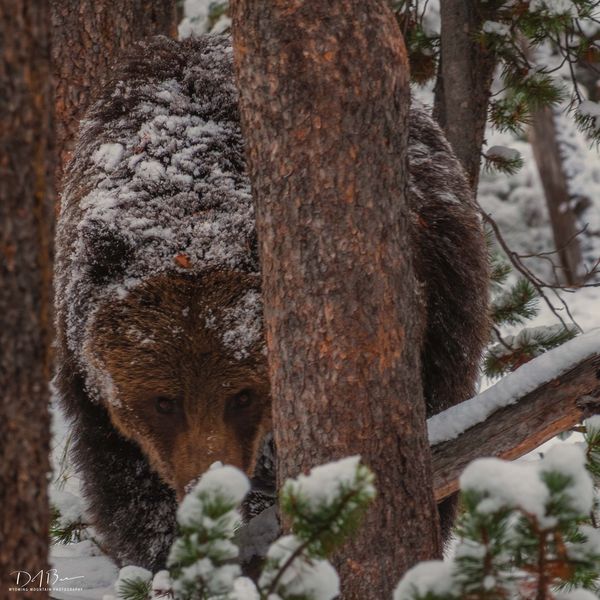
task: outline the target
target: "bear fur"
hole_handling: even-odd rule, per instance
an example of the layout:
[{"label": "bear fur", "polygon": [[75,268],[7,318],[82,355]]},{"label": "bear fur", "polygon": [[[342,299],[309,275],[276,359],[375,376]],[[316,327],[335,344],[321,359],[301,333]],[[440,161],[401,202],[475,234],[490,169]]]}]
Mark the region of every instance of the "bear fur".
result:
[{"label": "bear fur", "polygon": [[[73,424],[73,458],[80,473],[91,519],[107,550],[119,564],[135,564],[155,571],[163,566],[174,534],[177,502],[189,482],[216,460],[235,464],[252,475],[271,427],[269,389],[262,325],[259,264],[253,210],[232,71],[232,52],[229,37],[212,35],[180,42],[160,37],[139,46],[114,72],[111,81],[100,90],[82,125],[73,158],[67,170],[56,239],[55,300],[57,327],[57,368],[55,384],[62,408]],[[488,338],[488,267],[486,246],[475,204],[464,174],[441,131],[423,107],[412,106],[409,119],[409,200],[416,271],[423,290],[426,331],[422,349],[423,381],[428,417],[473,395],[482,350]]]}]

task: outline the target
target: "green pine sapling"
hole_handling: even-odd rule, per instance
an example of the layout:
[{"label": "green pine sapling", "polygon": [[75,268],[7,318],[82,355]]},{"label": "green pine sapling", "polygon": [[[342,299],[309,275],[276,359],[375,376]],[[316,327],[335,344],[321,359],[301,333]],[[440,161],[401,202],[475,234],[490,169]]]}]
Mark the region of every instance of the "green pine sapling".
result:
[{"label": "green pine sapling", "polygon": [[[404,575],[395,592],[393,600],[598,600],[600,591],[600,531],[594,527],[593,514],[597,504],[592,480],[600,475],[600,416],[586,420],[585,443],[554,446],[538,461],[513,463],[491,458],[473,461],[461,478],[463,512],[456,527],[457,543],[453,557],[446,561],[431,561],[419,564]],[[234,561],[237,551],[232,540],[239,517],[236,508],[249,484],[242,473],[231,467],[219,467],[206,473],[182,505],[179,516],[181,531],[170,556],[170,570],[153,575],[135,567],[123,569],[115,590],[122,600],[147,600],[166,598],[197,600],[333,600],[339,593],[339,578],[327,558],[354,531],[375,494],[372,473],[354,457],[313,469],[310,474],[285,483],[281,495],[281,508],[290,520],[292,533],[277,540],[269,550],[257,584],[241,575]]]},{"label": "green pine sapling", "polygon": [[491,458],[474,461],[461,476],[462,501],[464,509],[456,529],[458,541],[453,558],[445,562],[435,561],[419,564],[406,574],[396,589],[394,600],[597,600],[600,589],[600,531],[593,526],[593,513],[596,503],[592,476],[600,473],[600,416],[586,421],[585,444],[566,444],[553,447],[538,461],[513,463]]},{"label": "green pine sapling", "polygon": [[537,315],[539,297],[531,282],[524,278],[518,278],[514,284],[506,283],[512,268],[497,250],[490,250],[492,293],[491,316],[493,325],[492,341],[485,354],[483,366],[485,375],[490,378],[497,378],[511,371],[546,351],[559,346],[577,335],[578,331],[575,326],[558,324],[551,326],[523,328],[516,334],[507,336],[500,333],[500,326],[524,326],[526,322]]},{"label": "green pine sapling", "polygon": [[242,575],[237,563],[238,549],[234,542],[234,535],[241,521],[237,508],[249,489],[249,482],[242,472],[232,466],[217,466],[203,475],[181,504],[178,513],[179,535],[172,547],[169,558],[169,572],[163,570],[153,577],[149,571],[135,567],[124,568],[115,587],[118,598],[124,600],[148,600],[156,598],[173,598],[180,600],[332,600],[339,595],[339,581],[336,571],[327,559],[359,525],[362,515],[375,496],[372,472],[359,462],[359,457],[352,457],[312,469],[309,475],[303,475],[284,484],[280,497],[280,508],[289,520],[292,533],[278,539],[268,550],[261,576],[256,583]]}]

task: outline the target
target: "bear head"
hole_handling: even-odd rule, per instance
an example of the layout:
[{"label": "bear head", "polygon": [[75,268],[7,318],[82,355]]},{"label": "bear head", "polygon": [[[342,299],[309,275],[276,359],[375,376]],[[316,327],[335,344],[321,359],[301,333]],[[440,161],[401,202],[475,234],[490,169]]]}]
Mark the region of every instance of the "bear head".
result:
[{"label": "bear head", "polygon": [[271,428],[271,411],[267,367],[262,331],[259,276],[222,270],[191,277],[175,274],[162,274],[145,281],[130,291],[124,298],[105,303],[99,308],[89,326],[84,352],[94,388],[98,391],[113,424],[119,432],[139,445],[163,480],[173,487],[180,499],[191,482],[217,461],[234,465],[250,474],[255,466],[260,443]]}]

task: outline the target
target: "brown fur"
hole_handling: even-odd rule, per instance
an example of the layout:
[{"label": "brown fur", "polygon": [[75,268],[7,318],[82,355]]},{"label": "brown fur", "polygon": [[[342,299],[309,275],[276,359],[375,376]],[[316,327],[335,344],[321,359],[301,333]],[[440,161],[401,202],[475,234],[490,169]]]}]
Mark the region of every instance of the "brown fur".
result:
[{"label": "brown fur", "polygon": [[[206,326],[211,318],[221,323],[219,315],[250,289],[259,289],[259,277],[237,273],[213,272],[199,278],[159,276],[148,281],[117,303],[102,307],[93,322],[89,347],[85,349],[89,363],[110,376],[111,385],[118,391],[115,400],[107,403],[110,418],[121,434],[139,444],[158,473],[182,496],[187,484],[217,461],[238,466],[250,475],[255,464],[259,443],[271,427],[269,388],[265,355],[258,350],[244,361],[232,361],[227,350],[223,348],[217,330]],[[159,397],[176,401],[176,411],[166,415],[158,412],[156,402]],[[236,407],[235,402],[241,391],[251,400],[248,406]]]}]

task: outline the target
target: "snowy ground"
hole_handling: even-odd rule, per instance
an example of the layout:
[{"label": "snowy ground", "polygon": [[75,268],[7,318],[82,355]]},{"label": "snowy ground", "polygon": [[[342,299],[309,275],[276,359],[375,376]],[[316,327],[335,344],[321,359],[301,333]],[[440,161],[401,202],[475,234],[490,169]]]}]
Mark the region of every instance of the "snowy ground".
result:
[{"label": "snowy ground", "polygon": [[[51,596],[57,599],[88,599],[101,600],[104,594],[112,591],[112,586],[118,575],[118,569],[110,559],[104,556],[93,539],[87,539],[77,543],[61,544],[53,545],[51,551],[51,562],[60,578],[78,578],[58,583],[62,588],[72,587],[73,591],[54,591]],[[53,481],[51,485],[51,494],[52,502],[59,506],[62,515],[69,515],[75,519],[80,516],[84,518],[85,511],[79,488],[79,481],[64,458],[65,450],[69,440],[67,424],[58,410],[53,410]]]}]

